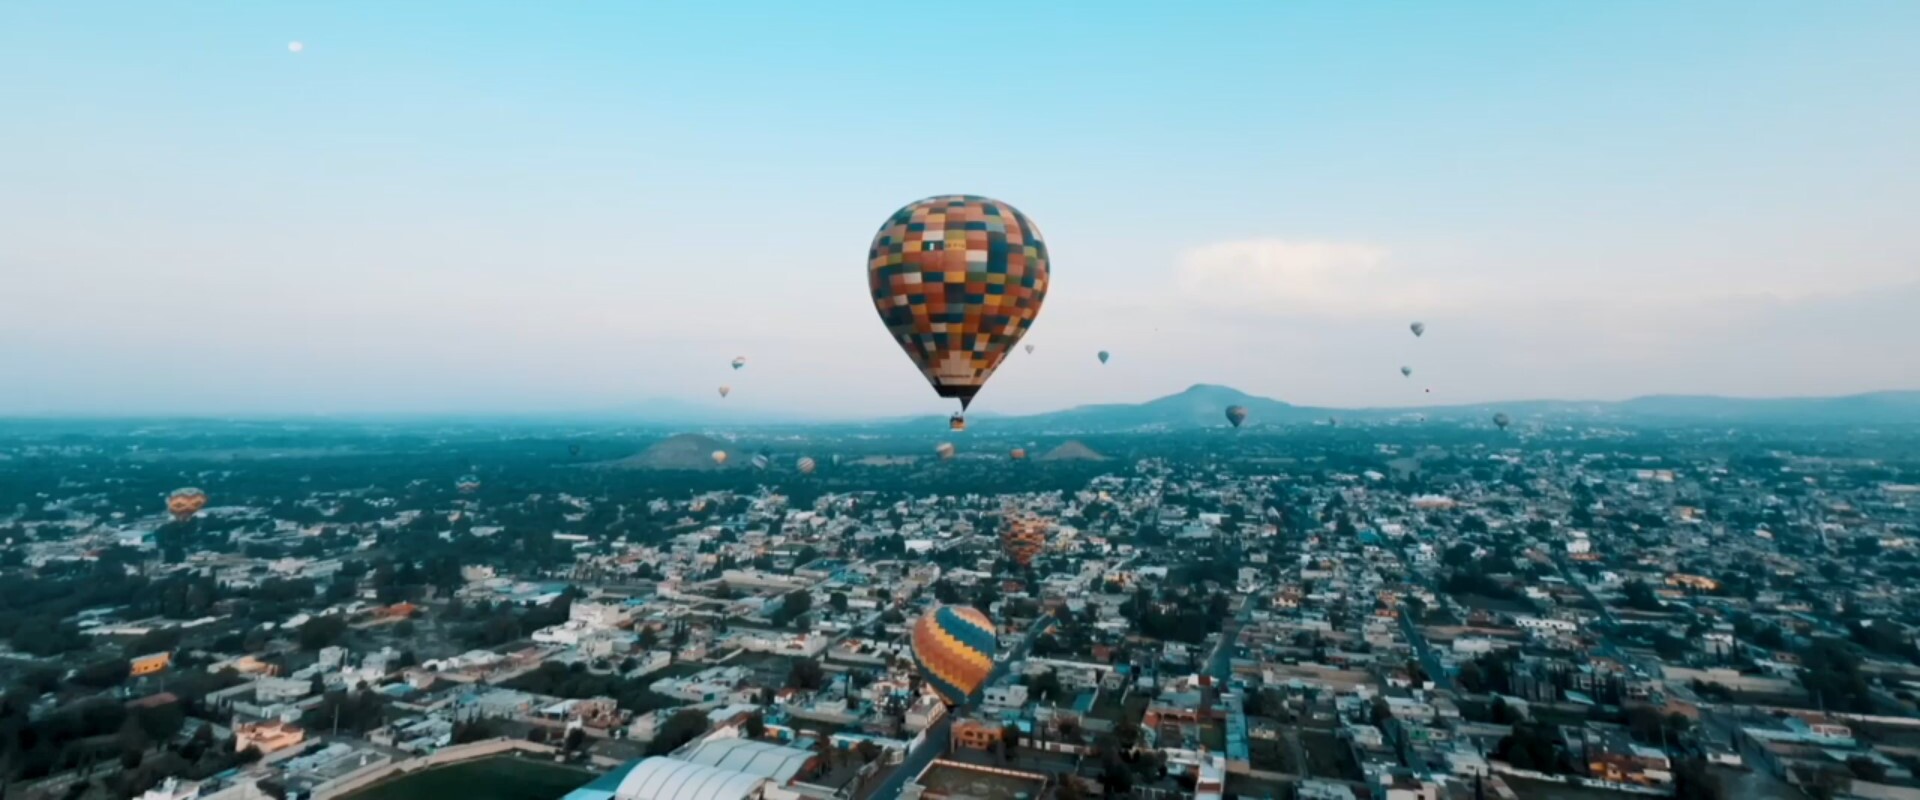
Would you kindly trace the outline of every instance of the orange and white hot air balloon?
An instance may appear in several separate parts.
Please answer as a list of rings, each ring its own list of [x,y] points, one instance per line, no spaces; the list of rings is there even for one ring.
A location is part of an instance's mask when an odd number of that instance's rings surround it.
[[[207,501],[207,496],[201,489],[190,487],[183,487],[170,493],[166,501],[167,510],[176,520],[183,521],[191,518],[203,508]]]
[[[724,400],[730,393],[732,388],[728,385],[722,385],[718,387],[718,393]]]
[[[953,458],[956,451],[954,445],[950,443],[942,442],[936,448],[936,452],[942,460],[949,460]]]
[[[727,452],[723,450],[717,450],[712,452],[711,457],[712,461],[717,465],[723,465],[727,462],[728,458]]]

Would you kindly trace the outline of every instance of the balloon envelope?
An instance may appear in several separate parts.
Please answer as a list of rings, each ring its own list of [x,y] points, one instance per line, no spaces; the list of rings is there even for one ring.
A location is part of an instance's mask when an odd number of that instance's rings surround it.
[[[941,443],[936,448],[936,452],[943,460],[952,458],[955,453],[955,448],[953,444],[949,443]]]
[[[867,256],[872,303],[888,330],[940,396],[960,399],[964,409],[1039,315],[1049,283],[1049,253],[1039,230],[1021,213],[1004,202],[976,196],[952,195],[926,198],[900,208],[878,229]]]
[[[1021,566],[1028,566],[1038,554],[1045,549],[1048,524],[1045,520],[1035,516],[1013,516],[1005,520],[1001,540],[1002,547],[1007,556]]]
[[[729,385],[723,385],[718,388],[718,393],[722,398],[726,398],[730,393],[731,389]]]
[[[921,617],[914,626],[911,637],[914,659],[923,679],[934,692],[949,705],[959,705],[978,689],[993,669],[993,655],[996,650],[996,629],[989,619],[978,610],[969,606],[949,606],[938,606]]]
[[[810,457],[802,457],[796,461],[796,469],[803,474],[810,474],[815,471],[817,465],[814,459]]]
[[[732,368],[736,370],[741,369],[747,362],[746,356],[738,356],[733,359],[731,363]]]
[[[1227,419],[1234,428],[1240,427],[1248,417],[1248,411],[1245,407],[1238,405],[1230,405],[1225,410],[1225,415]]]
[[[192,517],[206,505],[207,498],[204,492],[198,488],[184,487],[170,493],[166,501],[167,511],[178,520],[184,520]]]
[[[1031,344],[1024,345],[1024,348],[1026,353],[1030,354],[1034,352],[1035,346]]]
[[[477,476],[469,474],[461,476],[456,479],[456,488],[463,493],[473,493],[479,488],[481,484],[480,480]]]
[[[1017,448],[1012,448],[1009,455],[1012,460],[1025,460],[1027,456],[1027,453],[1025,449],[1016,447]]]
[[[728,460],[728,454],[722,450],[716,450],[711,454],[711,458],[714,463],[722,465]]]
[[[1422,336],[1426,328],[1425,322],[1416,321],[1409,326],[1412,333],[1417,337]]]
[[[1509,416],[1503,412],[1498,412],[1493,417],[1493,421],[1499,428],[1504,429],[1508,427],[1511,421]]]
[[[1107,351],[1103,350],[1098,352],[1098,360],[1103,364],[1108,363],[1111,354]]]
[[[1413,369],[1409,366],[1403,366],[1399,369],[1403,377],[1410,377]]]

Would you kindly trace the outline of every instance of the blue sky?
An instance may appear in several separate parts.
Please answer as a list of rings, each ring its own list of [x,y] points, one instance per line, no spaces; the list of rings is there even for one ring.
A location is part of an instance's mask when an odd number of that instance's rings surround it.
[[[1055,255],[1053,290],[1029,340],[1038,352],[1013,356],[975,406],[1005,413],[1149,397],[1209,381],[1306,404],[1383,405],[1684,392],[1779,396],[1920,387],[1912,309],[1920,305],[1920,5],[1909,2],[1306,3],[818,4],[748,3],[14,2],[0,8],[0,413],[332,413],[590,409],[658,397],[717,403],[714,386],[733,383],[730,406],[834,414],[946,410],[888,338],[866,299],[863,254],[873,231],[892,209],[926,195],[967,191],[1013,202],[1041,226]],[[1431,325],[1420,341],[1404,331],[1414,317]]]

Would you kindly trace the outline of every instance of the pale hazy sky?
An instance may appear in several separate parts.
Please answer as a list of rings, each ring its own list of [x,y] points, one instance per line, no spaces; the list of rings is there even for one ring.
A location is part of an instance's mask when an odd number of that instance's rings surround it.
[[[867,300],[864,257],[871,234],[895,207],[933,193],[983,193],[1017,205],[1043,229],[1054,254],[1053,291],[1029,338],[1036,355],[1014,354],[974,407],[1004,413],[1149,397],[1209,381],[1304,404],[1373,405],[1656,393],[1829,394],[1920,385],[1920,2],[988,3],[92,2],[13,0],[0,4],[0,414],[523,411],[605,408],[651,397],[719,404],[714,387],[733,384],[732,406],[818,413],[938,413],[946,410],[888,337]]]

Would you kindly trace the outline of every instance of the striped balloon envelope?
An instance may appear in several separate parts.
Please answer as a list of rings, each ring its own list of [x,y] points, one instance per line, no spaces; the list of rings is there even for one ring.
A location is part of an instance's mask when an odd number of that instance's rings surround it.
[[[960,705],[983,684],[992,670],[996,643],[995,627],[981,611],[969,606],[943,605],[931,610],[917,621],[912,632],[912,650],[922,678],[950,707]]]

